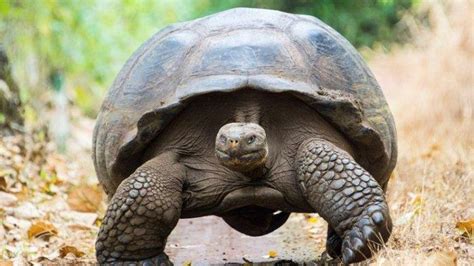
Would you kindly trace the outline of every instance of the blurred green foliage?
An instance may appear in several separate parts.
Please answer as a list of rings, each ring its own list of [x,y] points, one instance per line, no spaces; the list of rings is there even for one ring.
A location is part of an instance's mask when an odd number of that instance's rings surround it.
[[[365,46],[371,47],[377,42],[385,45],[395,41],[400,41],[394,31],[394,27],[399,21],[403,12],[419,5],[420,0],[230,0],[226,1],[212,0],[198,0],[198,11],[205,14],[209,14],[226,9],[230,6],[240,6],[275,9],[291,13],[311,15],[317,17],[335,29],[348,39],[354,46],[359,47]]]
[[[393,30],[403,11],[411,8],[417,4],[418,0],[359,0],[355,1],[335,0],[320,0],[316,1],[304,0],[229,0],[225,1],[211,0],[28,0],[0,0],[0,37],[11,57],[17,78],[27,99],[39,94],[48,86],[48,78],[53,73],[64,73],[69,96],[87,115],[94,116],[97,110],[104,92],[126,60],[136,48],[155,32],[167,24],[196,18],[230,8],[240,6],[268,8],[294,13],[307,14],[318,17],[336,29],[357,47],[366,46],[371,47],[377,43],[386,44],[398,40]]]

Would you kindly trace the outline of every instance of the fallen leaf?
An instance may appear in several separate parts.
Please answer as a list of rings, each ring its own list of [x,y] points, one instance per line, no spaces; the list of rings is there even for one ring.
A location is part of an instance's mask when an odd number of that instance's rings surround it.
[[[313,223],[313,224],[318,222],[318,218],[313,216],[313,217],[308,218],[307,220],[309,223]]]
[[[17,197],[18,201],[24,201],[30,199],[31,195],[31,193],[29,190],[27,186],[24,186],[19,183],[18,183],[15,189],[11,188],[12,192],[15,192],[15,196]]]
[[[0,190],[6,190],[7,186],[6,178],[3,175],[3,173],[1,177],[0,175]]]
[[[68,254],[72,254],[76,257],[81,257],[85,255],[85,253],[79,250],[75,247],[74,246],[70,246],[66,245],[67,246],[62,246],[59,251],[61,259],[67,256]]]
[[[453,266],[457,265],[457,254],[451,251],[440,251],[438,252],[432,253],[426,260],[424,265],[437,266]]]
[[[192,264],[192,262],[190,261],[185,261],[183,264],[183,266],[191,266]]]
[[[96,187],[84,185],[73,188],[69,194],[67,202],[70,207],[74,210],[84,212],[96,212],[100,206],[102,199],[102,192]]]
[[[474,219],[469,219],[471,220],[466,220],[457,222],[456,224],[456,228],[462,232],[463,236],[468,237],[472,237],[474,233]]]
[[[37,263],[32,265],[57,265],[55,264],[51,264],[55,261],[60,257],[59,250],[53,249],[55,250],[49,250],[46,252],[40,254],[36,253],[36,257],[31,257],[31,262],[35,263]]]
[[[60,255],[58,255],[51,259],[46,256],[39,256],[30,261],[31,263],[32,261],[33,265],[53,265],[54,261]]]
[[[58,233],[57,229],[51,223],[44,221],[39,221],[35,223],[28,229],[28,238],[30,239],[34,238],[45,237],[47,238],[54,235],[57,235]]]
[[[278,256],[278,253],[276,251],[272,250],[271,249],[268,253],[268,257],[270,258],[274,258]]]
[[[11,261],[6,261],[0,260],[0,266],[13,266],[13,262]]]

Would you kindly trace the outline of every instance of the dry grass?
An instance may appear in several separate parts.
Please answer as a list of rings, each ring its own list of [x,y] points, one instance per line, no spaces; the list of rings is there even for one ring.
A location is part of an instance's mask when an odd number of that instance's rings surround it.
[[[462,238],[455,228],[456,221],[474,219],[474,136],[473,108],[474,92],[474,27],[473,4],[469,1],[453,1],[448,6],[435,2],[426,2],[423,7],[428,14],[432,27],[430,31],[414,27],[417,41],[413,47],[404,47],[389,54],[375,56],[371,62],[371,66],[383,88],[395,117],[398,130],[399,150],[399,158],[396,170],[389,184],[388,197],[395,224],[394,232],[387,249],[380,254],[374,263],[380,265],[433,265],[439,259],[438,266],[448,263],[439,257],[457,258],[460,265],[474,264],[474,250],[471,239]]]

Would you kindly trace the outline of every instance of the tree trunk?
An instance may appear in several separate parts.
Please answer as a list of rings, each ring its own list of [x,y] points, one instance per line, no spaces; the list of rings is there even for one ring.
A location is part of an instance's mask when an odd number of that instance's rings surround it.
[[[18,129],[22,129],[23,125],[22,107],[19,95],[19,89],[17,85],[14,81],[11,73],[11,69],[8,58],[2,45],[0,45],[0,128]]]

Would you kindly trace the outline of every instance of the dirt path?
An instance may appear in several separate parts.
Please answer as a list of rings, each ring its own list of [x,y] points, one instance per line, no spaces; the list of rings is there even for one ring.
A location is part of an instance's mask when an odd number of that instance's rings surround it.
[[[249,237],[234,230],[224,223],[220,218],[212,216],[194,219],[190,219],[180,220],[178,225],[169,238],[167,248],[167,253],[173,260],[176,265],[182,265],[191,261],[193,265],[199,265],[254,262],[254,263],[284,260],[291,260],[297,262],[309,262],[318,257],[319,253],[316,249],[316,241],[311,239],[304,228],[305,221],[295,216],[291,217],[289,221],[281,228],[270,234],[260,237]],[[277,254],[273,259],[268,256],[271,251]]]

